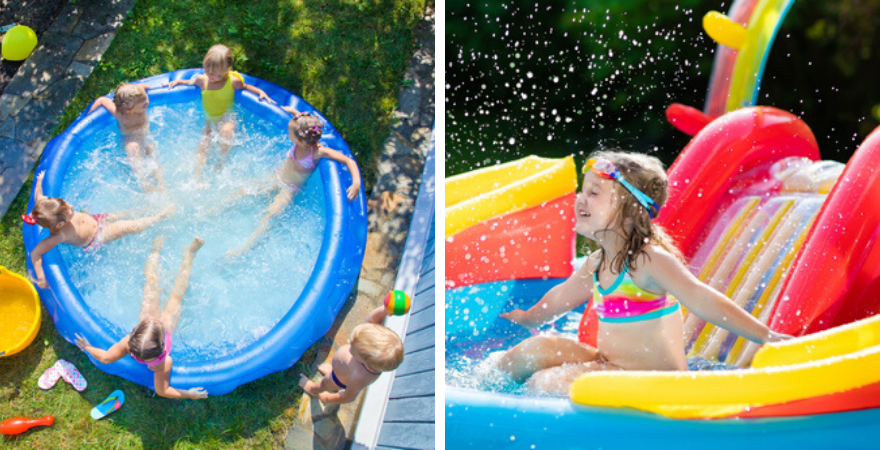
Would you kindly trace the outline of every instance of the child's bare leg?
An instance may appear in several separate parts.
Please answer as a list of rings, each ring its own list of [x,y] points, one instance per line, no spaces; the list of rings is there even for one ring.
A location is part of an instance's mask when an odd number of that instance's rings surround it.
[[[532,392],[541,392],[557,396],[568,396],[569,390],[572,383],[584,373],[596,371],[617,370],[621,370],[620,368],[604,361],[593,361],[587,363],[569,364],[553,367],[536,372],[528,379],[527,384],[529,388]]]
[[[227,252],[231,255],[235,256],[240,255],[252,248],[269,227],[272,218],[279,214],[293,201],[298,192],[287,189],[282,189],[276,197],[271,205],[267,208],[266,213],[257,227],[245,244],[238,248]]]
[[[210,125],[206,125],[203,130],[203,134],[196,152],[196,157],[194,175],[196,182],[201,182],[201,170],[207,159],[208,149],[210,142],[210,138],[212,130]]]
[[[196,236],[186,250],[173,288],[162,314],[162,321],[172,330],[175,328],[179,317],[183,296],[187,289],[194,259],[196,253],[202,246],[205,241]]]
[[[140,319],[142,320],[148,317],[154,317],[158,318],[160,314],[159,305],[160,307],[160,301],[159,297],[160,291],[157,269],[159,262],[160,251],[165,240],[165,236],[159,236],[154,239],[151,250],[144,267],[145,282],[144,287],[144,296],[142,302],[140,313]]]
[[[321,363],[323,364],[319,365],[318,370],[321,374],[326,376],[330,374],[332,370],[332,365],[329,363]]]
[[[567,363],[576,363],[596,361],[601,358],[597,350],[569,339],[551,336],[537,336],[528,339],[519,344],[505,354],[497,364],[500,369],[508,373],[514,380],[521,382],[537,371],[561,365]]]
[[[316,383],[311,380],[303,374],[300,374],[300,380],[299,384],[309,395],[316,396],[323,392],[334,392],[339,390],[339,387],[330,379],[329,375],[325,375],[320,382]]]
[[[169,205],[159,213],[153,216],[131,220],[120,220],[113,222],[109,222],[106,227],[102,236],[102,243],[108,243],[121,237],[130,234],[135,234],[141,232],[163,219],[175,213],[175,205]]]
[[[235,120],[228,120],[222,124],[219,131],[220,135],[220,148],[219,153],[220,161],[217,167],[217,171],[221,170],[226,161],[233,142],[235,127]]]

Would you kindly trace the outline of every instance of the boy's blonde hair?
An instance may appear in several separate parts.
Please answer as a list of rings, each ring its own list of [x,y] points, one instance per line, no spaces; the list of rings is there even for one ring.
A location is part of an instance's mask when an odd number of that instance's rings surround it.
[[[63,215],[63,211],[69,204],[62,199],[57,197],[44,197],[35,203],[30,216],[42,227],[50,230],[50,234],[54,232],[57,225],[65,222]]]
[[[203,61],[203,67],[206,72],[225,73],[231,70],[233,66],[234,58],[232,50],[222,44],[218,44],[211,47],[206,54]]]
[[[323,122],[317,117],[306,113],[298,116],[294,116],[290,121],[288,125],[289,131],[297,136],[308,144],[314,144],[320,141],[323,131]]]
[[[683,256],[670,237],[661,226],[653,222],[648,212],[622,184],[614,181],[614,190],[621,201],[617,202],[618,207],[612,217],[613,227],[624,230],[626,244],[619,254],[612,256],[610,262],[612,270],[621,273],[626,265],[635,269],[640,255],[648,256],[644,248],[650,244],[657,244],[681,260]],[[668,199],[667,185],[668,181],[662,162],[658,158],[644,154],[610,150],[601,150],[591,154],[588,159],[605,160],[611,162],[628,182],[648,196],[661,208]],[[604,256],[602,264],[608,263]]]
[[[113,101],[119,111],[124,112],[128,112],[147,98],[147,94],[142,87],[128,83],[124,83],[119,85],[114,92]]]
[[[352,332],[350,342],[351,351],[359,360],[373,368],[382,372],[394,371],[402,362],[404,357],[404,350],[402,342],[395,332],[384,326],[371,323],[358,325]]]

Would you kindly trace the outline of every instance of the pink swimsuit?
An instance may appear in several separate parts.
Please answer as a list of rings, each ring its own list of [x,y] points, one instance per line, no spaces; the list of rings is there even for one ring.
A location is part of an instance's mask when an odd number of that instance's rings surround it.
[[[82,247],[83,251],[88,252],[96,250],[101,247],[102,241],[102,237],[103,229],[105,228],[108,216],[105,214],[95,214],[91,216],[96,220],[97,224],[95,233],[93,237],[86,245]]]
[[[312,146],[309,154],[301,159],[297,159],[295,155],[296,149],[296,144],[294,144],[288,152],[287,157],[296,162],[309,173],[315,169],[314,155],[314,146]],[[280,183],[289,189],[294,192],[298,192],[302,190],[302,186],[300,186],[295,183],[284,183],[276,173],[279,183]]]
[[[171,334],[166,332],[164,340],[164,351],[157,358],[150,362],[146,362],[133,355],[130,356],[140,363],[146,364],[149,368],[150,367],[160,364],[167,356],[170,352],[172,345],[172,341]]]

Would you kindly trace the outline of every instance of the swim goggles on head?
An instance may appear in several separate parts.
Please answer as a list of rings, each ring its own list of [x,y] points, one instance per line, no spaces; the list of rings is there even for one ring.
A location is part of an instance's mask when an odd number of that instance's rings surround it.
[[[586,173],[591,170],[595,174],[600,177],[617,181],[627,189],[648,212],[651,219],[655,218],[659,213],[660,208],[655,201],[632,185],[622,176],[620,172],[611,162],[604,160],[588,159],[581,173]]]

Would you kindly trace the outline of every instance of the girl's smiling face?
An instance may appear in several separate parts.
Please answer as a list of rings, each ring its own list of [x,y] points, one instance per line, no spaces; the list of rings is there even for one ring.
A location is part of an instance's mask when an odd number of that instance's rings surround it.
[[[575,203],[576,224],[575,229],[577,233],[592,240],[596,240],[595,232],[609,228],[617,203],[617,194],[614,187],[614,181],[602,178],[589,171],[584,176],[581,192],[577,196]]]

